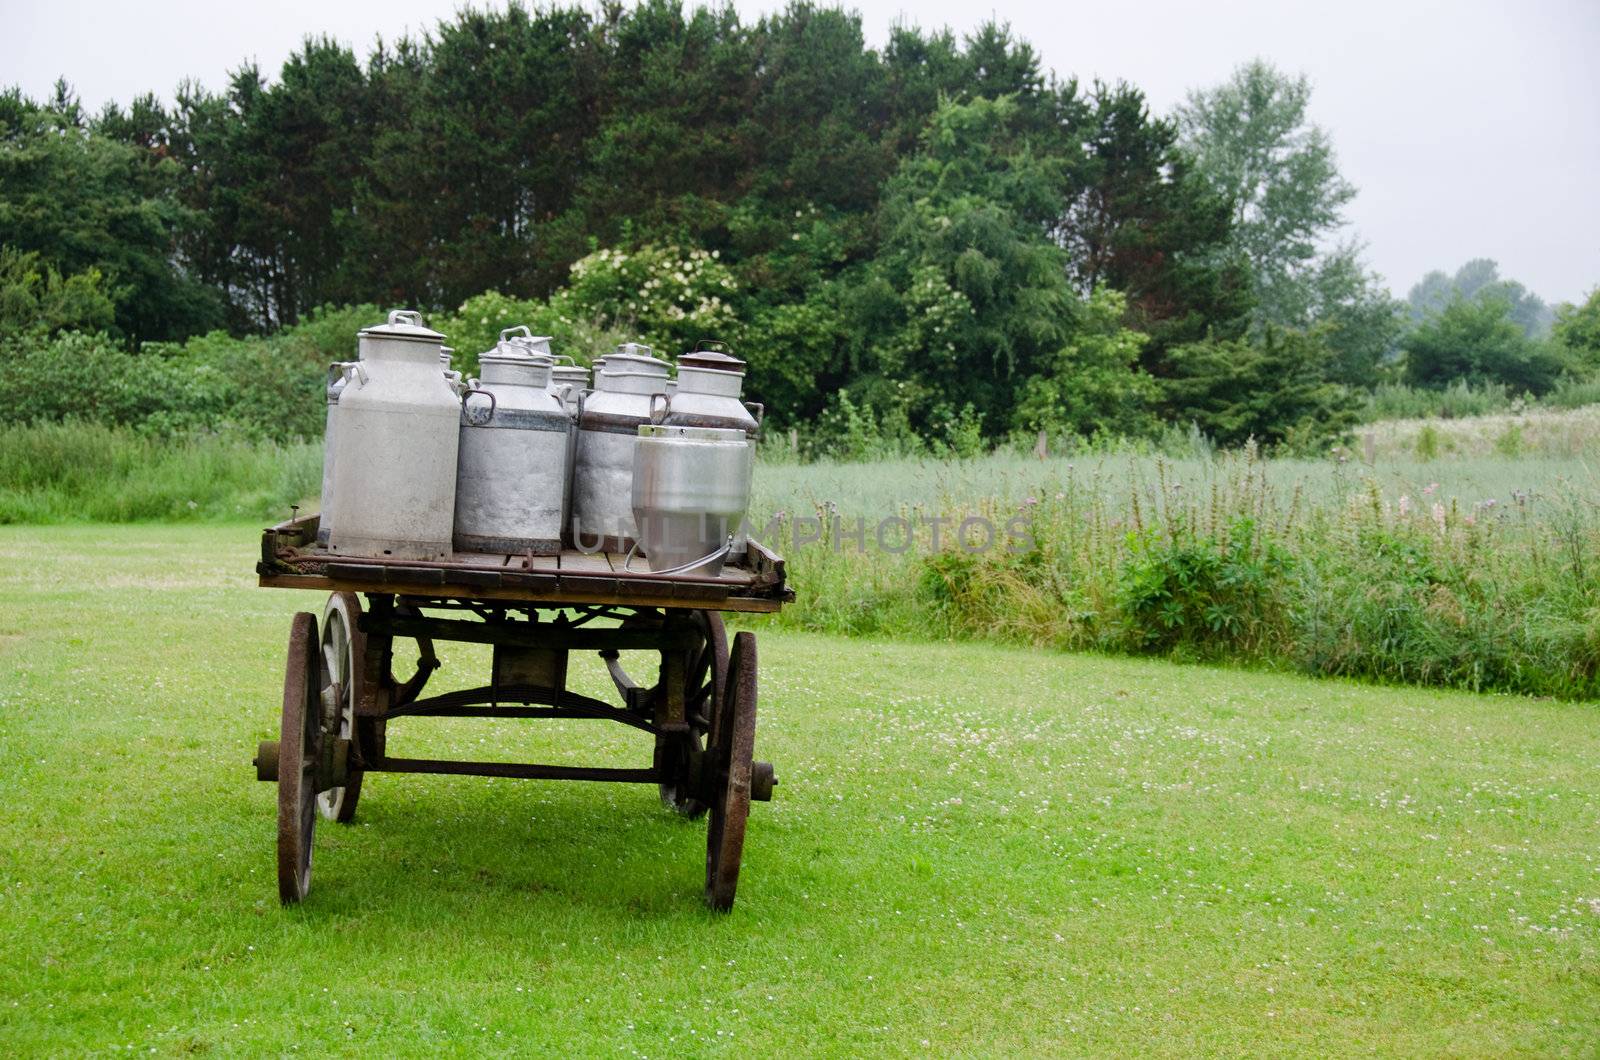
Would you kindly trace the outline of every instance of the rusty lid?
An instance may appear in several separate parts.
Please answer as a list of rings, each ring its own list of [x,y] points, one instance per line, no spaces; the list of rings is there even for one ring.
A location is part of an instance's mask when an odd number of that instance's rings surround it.
[[[697,349],[678,356],[677,362],[680,368],[684,367],[724,371],[742,374],[747,363],[723,351],[711,349]],[[702,342],[698,346],[713,345],[709,342]],[[719,342],[714,345],[725,345]]]

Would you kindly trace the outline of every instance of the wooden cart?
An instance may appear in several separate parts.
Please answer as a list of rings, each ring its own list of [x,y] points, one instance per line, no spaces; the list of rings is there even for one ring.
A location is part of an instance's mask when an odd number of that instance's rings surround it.
[[[330,592],[320,620],[310,611],[295,614],[290,635],[280,740],[261,743],[255,762],[259,779],[278,784],[278,880],[282,902],[300,902],[309,891],[313,832],[317,815],[345,824],[353,820],[367,772],[424,773],[657,784],[662,800],[687,817],[709,814],[705,895],[711,907],[727,910],[734,901],[750,800],[769,800],[776,782],[771,765],[754,759],[758,659],[754,634],[740,631],[729,644],[721,612],[775,612],[794,595],[785,587],[784,562],[752,540],[748,559],[714,577],[658,575],[626,570],[623,556],[570,550],[553,557],[457,553],[446,563],[347,558],[316,547],[318,518],[310,515],[264,530],[258,569],[259,585]],[[385,752],[386,726],[401,717],[572,718],[613,720],[651,734],[654,750],[649,767],[611,768],[396,758]],[[440,665],[434,645],[445,640],[493,645],[490,681],[481,687],[424,697],[429,677]],[[572,652],[595,651],[609,668],[621,705],[578,694],[566,688],[567,661]],[[652,684],[638,684],[621,667],[618,652],[625,650],[657,651],[661,662]],[[416,671],[402,682],[391,673],[395,638],[412,638],[420,651]]]

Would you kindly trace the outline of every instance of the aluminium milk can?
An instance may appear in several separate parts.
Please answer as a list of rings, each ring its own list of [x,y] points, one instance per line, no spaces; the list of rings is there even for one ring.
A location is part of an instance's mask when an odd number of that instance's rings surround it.
[[[324,438],[324,458],[320,496],[320,508],[319,525],[316,542],[319,547],[326,547],[330,539],[333,478],[336,457],[339,395],[347,384],[354,362],[334,362],[329,364],[325,392],[327,407]]]
[[[360,360],[354,364],[338,402],[337,458],[334,471],[330,551],[344,554],[419,560],[449,558],[453,528],[460,403],[440,369],[442,335],[423,326],[418,312],[393,311],[386,322],[359,333]]]
[[[693,426],[743,430],[752,438],[758,433],[762,408],[759,404],[742,402],[741,398],[746,363],[722,351],[701,349],[680,356],[677,361],[677,384],[664,403],[657,402],[656,422],[674,426]]]
[[[664,398],[655,400],[653,422],[670,426],[709,428],[744,431],[753,455],[763,410],[760,404],[741,401],[746,363],[724,352],[704,347],[725,345],[719,342],[706,341],[698,344],[701,348],[678,357],[677,387]],[[747,530],[742,522],[735,527],[730,554],[737,561],[749,551]]]
[[[549,390],[553,393],[565,395],[564,400],[569,412],[576,413],[581,394],[590,387],[589,369],[576,363],[571,357],[563,355],[555,358],[556,362],[552,369]]]
[[[565,487],[572,422],[559,397],[548,392],[549,359],[524,355],[510,343],[482,356],[478,387],[463,393],[456,484],[454,547],[461,551],[550,555],[560,552]]]
[[[452,368],[454,349],[450,347],[442,347],[439,358],[444,377],[449,383],[453,392],[459,394],[463,391],[464,385],[461,372]]]
[[[632,485],[632,507],[640,545],[653,572],[690,572],[713,575],[719,572],[745,515],[750,499],[754,451],[747,434],[740,429],[645,425],[638,428],[635,472]]]
[[[596,373],[593,391],[586,396],[579,412],[572,486],[572,511],[569,524],[572,543],[581,550],[626,551],[635,541],[632,502],[634,451],[639,427],[650,422],[652,400],[665,393],[670,366],[665,361],[652,356],[649,347],[628,342],[606,357],[604,368]]]

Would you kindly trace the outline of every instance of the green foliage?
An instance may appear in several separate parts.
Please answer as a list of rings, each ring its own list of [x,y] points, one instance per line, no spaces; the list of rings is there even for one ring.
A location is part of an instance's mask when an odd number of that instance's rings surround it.
[[[1234,243],[1249,262],[1255,289],[1255,325],[1303,327],[1309,324],[1321,242],[1344,223],[1344,209],[1357,192],[1339,173],[1329,136],[1306,117],[1312,87],[1305,76],[1288,76],[1259,58],[1239,66],[1226,83],[1208,90],[1192,92],[1177,113],[1186,145],[1194,152],[1198,166],[1234,208]]]
[[[1128,326],[1151,336],[1141,357],[1144,365],[1159,372],[1169,346],[1213,334],[1230,338],[1242,334],[1250,307],[1249,267],[1233,249],[1230,203],[1196,168],[1189,153],[1179,147],[1176,123],[1150,116],[1143,93],[1129,84],[1096,84],[1087,100],[1078,100],[1071,84],[1062,90],[1063,123],[1083,140],[1083,149],[1067,153],[1061,212],[1051,227],[1067,251],[1074,283],[1084,296],[1105,286],[1126,294]]]
[[[1255,521],[1246,515],[1236,519],[1217,537],[1197,533],[1181,522],[1164,534],[1152,528],[1129,535],[1128,558],[1117,573],[1116,602],[1123,627],[1116,635],[1126,643],[1147,651],[1168,652],[1181,648],[1204,655],[1253,657],[1262,650],[1264,641],[1281,624],[1285,608],[1283,588],[1292,564],[1284,550],[1261,533]]]
[[[9,267],[27,273],[42,263],[65,279],[56,290],[74,303],[62,325],[98,325],[104,313],[97,300],[108,297],[114,307],[114,327],[131,341],[181,337],[210,326],[219,318],[216,292],[197,283],[174,264],[172,251],[179,232],[198,225],[198,218],[179,203],[176,190],[179,168],[175,162],[102,135],[85,121],[70,93],[61,85],[56,101],[47,106],[33,104],[13,88],[0,93],[0,247],[38,257]],[[49,302],[49,274],[45,273],[44,298]]]
[[[1158,383],[1139,368],[1139,358],[1147,336],[1120,326],[1127,306],[1124,296],[1104,288],[1096,290],[1080,309],[1078,332],[1025,383],[1015,414],[1015,424],[1024,430],[1084,435],[1145,436],[1155,431],[1153,408],[1159,392]]]
[[[1034,155],[1020,135],[1025,115],[1013,98],[944,103],[932,118],[919,153],[905,161],[885,191],[879,222],[885,239],[870,282],[885,295],[882,316],[865,313],[873,374],[901,385],[913,422],[925,422],[934,405],[955,393],[970,399],[988,423],[1004,423],[1018,388],[1071,335],[1076,300],[1066,279],[1064,252],[1047,237],[1043,226],[1054,207],[1059,164]]]
[[[1408,293],[1407,302],[1411,322],[1419,323],[1440,313],[1453,302],[1460,300],[1499,300],[1509,307],[1508,315],[1530,340],[1539,338],[1550,330],[1554,315],[1544,302],[1520,283],[1499,277],[1497,263],[1490,259],[1474,259],[1466,263],[1452,275],[1436,270],[1429,272]]]
[[[65,278],[35,252],[22,252],[0,245],[0,337],[32,332],[49,335],[68,330],[101,331],[112,327],[116,309],[104,289],[103,276],[94,268]]]
[[[1405,355],[1404,369],[1407,381],[1416,386],[1441,388],[1459,380],[1478,386],[1497,382],[1515,390],[1541,394],[1553,388],[1566,366],[1563,356],[1548,343],[1528,338],[1521,327],[1510,316],[1510,304],[1495,298],[1458,298],[1414,328],[1404,341]]]
[[[1569,352],[1576,363],[1589,374],[1600,375],[1600,286],[1592,291],[1581,305],[1563,304],[1556,310],[1552,338]]]
[[[1292,441],[1299,445],[1342,436],[1355,421],[1356,400],[1345,388],[1327,381],[1321,371],[1329,356],[1321,333],[1267,328],[1259,341],[1203,342],[1176,347],[1171,354],[1173,376],[1162,381],[1164,402],[1171,418],[1190,418],[1208,437],[1226,446],[1242,445],[1248,438],[1266,446]]]
[[[1450,419],[1484,415],[1511,409],[1520,399],[1501,382],[1491,382],[1478,385],[1459,379],[1438,389],[1399,384],[1382,384],[1366,395],[1360,415],[1361,422],[1368,423],[1389,420],[1434,417]]]

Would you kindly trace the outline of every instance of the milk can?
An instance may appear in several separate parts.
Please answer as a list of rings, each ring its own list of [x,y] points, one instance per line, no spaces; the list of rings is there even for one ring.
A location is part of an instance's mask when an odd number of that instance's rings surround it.
[[[724,352],[706,347],[725,345],[719,342],[703,341],[694,352],[682,354],[678,359],[677,387],[665,397],[654,399],[652,422],[669,426],[707,428],[742,431],[749,442],[753,464],[754,438],[758,434],[763,408],[760,404],[743,402],[741,398],[746,363]],[[735,561],[746,555],[748,550],[747,532],[742,522],[734,527],[729,554]]]
[[[585,397],[579,414],[572,487],[571,541],[582,550],[624,551],[633,544],[632,488],[635,446],[638,428],[650,421],[652,399],[665,394],[669,364],[650,355],[649,348],[628,342],[606,357],[604,369],[596,373],[593,391]]]
[[[576,413],[580,396],[590,385],[589,369],[577,364],[571,357],[563,355],[555,358],[556,362],[552,369],[549,390],[553,393],[565,394],[565,403],[569,412]]]
[[[333,476],[336,458],[337,417],[339,396],[348,382],[354,362],[334,362],[329,364],[325,392],[327,406],[324,440],[324,459],[321,485],[319,526],[316,540],[318,547],[326,547],[330,539],[331,527],[331,504],[333,489]]]
[[[640,545],[652,572],[718,574],[749,505],[753,466],[753,448],[744,430],[658,425],[638,427],[635,471],[632,486],[632,509]]]
[[[443,373],[453,391],[460,394],[464,388],[461,372],[452,368],[454,349],[450,347],[441,347],[439,358]]]
[[[548,554],[560,552],[564,497],[572,421],[559,396],[547,391],[551,360],[524,354],[522,344],[507,343],[482,356],[479,384],[462,395],[457,469],[454,544],[459,551]]]
[[[409,559],[446,559],[450,553],[454,514],[460,403],[440,369],[442,335],[423,326],[419,313],[394,310],[386,322],[359,333],[360,360],[354,364],[338,402],[337,456],[334,472],[330,549],[336,553]]]
[[[754,437],[759,429],[762,405],[741,401],[745,362],[721,351],[700,349],[678,357],[677,385],[667,398],[656,402],[656,422],[674,426],[689,426],[739,429]],[[723,345],[703,341],[700,346]]]

